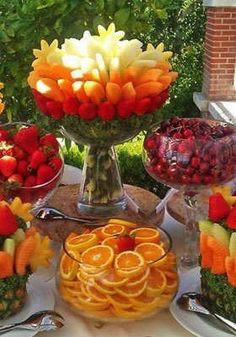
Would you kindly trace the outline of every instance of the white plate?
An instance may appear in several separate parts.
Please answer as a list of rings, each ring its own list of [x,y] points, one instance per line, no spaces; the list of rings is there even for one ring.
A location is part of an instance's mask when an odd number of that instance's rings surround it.
[[[52,310],[54,309],[55,301],[53,292],[52,287],[50,282],[45,282],[45,280],[37,275],[32,275],[29,279],[27,286],[28,297],[24,306],[17,314],[4,320],[0,320],[0,325],[15,323],[21,321],[25,319],[32,314],[37,311],[44,310],[48,310],[46,309]],[[19,330],[14,330],[0,335],[6,337],[31,337],[35,335],[37,331],[26,330],[22,330],[18,329]]]
[[[180,275],[180,285],[178,293],[175,298],[170,307],[170,311],[173,316],[185,329],[189,331],[196,336],[203,337],[230,337],[236,336],[221,329],[219,325],[216,326],[215,322],[206,317],[206,318],[201,317],[197,314],[185,311],[179,308],[176,302],[177,299],[182,293],[190,291],[198,291],[200,287],[200,268],[198,267],[186,272],[182,272]]]

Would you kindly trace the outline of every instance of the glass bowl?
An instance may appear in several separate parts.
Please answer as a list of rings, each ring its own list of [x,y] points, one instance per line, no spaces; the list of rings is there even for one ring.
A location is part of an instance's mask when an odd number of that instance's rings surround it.
[[[16,159],[16,167],[11,176],[3,176],[0,163],[0,191],[4,199],[11,201],[18,196],[24,203],[28,202],[32,204],[32,211],[45,205],[45,203],[49,200],[56,190],[62,178],[64,167],[64,162],[63,153],[59,143],[57,143],[58,147],[56,151],[51,153],[49,149],[49,155],[45,151],[47,159],[35,168],[31,168],[30,165],[33,153],[28,153],[24,150],[22,156],[22,148],[14,142],[14,134],[23,128],[27,128],[33,126],[33,124],[21,123],[15,122],[17,123],[10,123],[1,125],[0,130],[1,128],[0,137],[2,130],[6,130],[10,136],[6,141],[1,141],[1,152],[0,161],[3,156],[7,155]],[[30,186],[25,184],[26,179],[30,176],[34,176],[36,182],[37,170],[41,164],[49,166],[51,161],[60,158],[59,164],[54,164],[53,169],[55,175],[49,177],[48,181],[44,178],[43,183],[33,184]],[[38,136],[39,148],[36,150],[43,148],[40,144],[41,139],[48,133],[38,127],[39,138]],[[19,169],[21,162],[26,162],[28,166]],[[20,176],[22,181],[18,181],[19,175],[19,170],[21,170]],[[25,172],[29,170],[30,174]],[[14,180],[11,180],[12,176]],[[14,149],[17,148],[17,151]]]
[[[71,309],[81,315],[95,320],[116,322],[122,321],[139,320],[153,315],[162,309],[168,306],[175,294],[178,286],[178,279],[175,256],[172,250],[172,242],[168,233],[161,228],[151,227],[140,227],[128,222],[120,224],[120,220],[106,223],[106,225],[81,234],[71,233],[64,242],[59,262],[56,280],[59,295]]]

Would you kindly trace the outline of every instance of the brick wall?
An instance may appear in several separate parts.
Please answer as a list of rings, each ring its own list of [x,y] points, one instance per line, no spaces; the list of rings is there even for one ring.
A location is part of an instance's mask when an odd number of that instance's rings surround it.
[[[205,41],[204,68],[203,82],[202,93],[210,100],[231,100],[236,99],[236,23],[236,7],[209,7],[207,10],[207,19]]]

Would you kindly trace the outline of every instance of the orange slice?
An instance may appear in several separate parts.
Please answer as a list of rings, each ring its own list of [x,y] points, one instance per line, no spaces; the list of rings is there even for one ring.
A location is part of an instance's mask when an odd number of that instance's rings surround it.
[[[134,319],[138,319],[143,317],[143,312],[139,310],[130,308],[126,310],[116,307],[115,307],[110,310],[113,312],[113,315],[118,317],[130,320]]]
[[[106,303],[96,301],[89,297],[88,297],[82,293],[77,296],[77,302],[83,306],[83,310],[103,310],[107,309],[110,305],[107,301]]]
[[[117,255],[114,262],[114,266],[117,274],[124,277],[133,277],[138,275],[142,273],[146,267],[146,264],[144,258],[138,253],[134,251],[124,251]]]
[[[125,278],[116,274],[115,270],[112,267],[101,279],[101,283],[106,286],[109,287],[119,287],[123,285],[128,282],[128,278]]]
[[[166,289],[167,281],[164,272],[155,267],[154,267],[150,269],[150,273],[149,277],[147,281],[147,285],[146,294],[148,296],[153,296],[153,297],[161,295],[165,290]]]
[[[82,252],[88,248],[93,246],[97,244],[99,242],[95,233],[88,233],[86,234],[77,235],[76,237],[73,237],[66,239],[65,247],[69,252],[73,251]]]
[[[128,228],[131,229],[137,228],[139,226],[136,223],[132,222],[122,219],[120,219],[112,218],[108,220],[108,224],[118,224],[123,225]]]
[[[150,273],[150,269],[148,266],[143,272],[143,273],[133,277],[131,277],[126,285],[128,287],[133,287],[137,286],[141,284],[146,280],[147,280],[148,277]]]
[[[147,311],[152,310],[158,306],[159,300],[158,302],[158,297],[151,297],[144,295],[146,294],[141,294],[141,295],[134,298],[130,298],[130,302],[135,306],[133,307],[140,308],[140,310]]]
[[[135,241],[136,245],[140,244],[141,243],[148,243],[146,242],[154,243],[158,243],[160,240],[160,234],[158,230],[153,228],[145,227],[140,227],[142,228],[137,228],[132,230],[129,235],[133,235],[135,237]]]
[[[107,299],[111,305],[112,304],[115,307],[126,309],[131,308],[132,306],[132,304],[129,298],[128,298],[116,293],[117,294],[111,295],[107,295]]]
[[[135,251],[136,251],[143,256],[143,257],[147,263],[152,264],[155,262],[157,266],[157,264],[164,264],[166,260],[165,251],[159,244],[153,243],[147,242],[149,243],[142,243],[136,246]]]
[[[116,290],[111,288],[112,287],[107,287],[99,281],[97,279],[94,283],[94,287],[100,292],[103,294],[108,295],[114,295],[116,292]]]
[[[110,246],[102,245],[98,245],[91,247],[84,251],[81,256],[81,262],[84,268],[85,266],[98,268],[101,270],[107,267],[112,264],[114,256],[114,252],[112,248]]]
[[[108,237],[104,239],[101,244],[103,245],[107,245],[111,247],[114,251],[115,255],[116,254],[119,252],[118,243],[117,245],[118,239],[117,237]]]
[[[76,276],[79,266],[78,262],[73,259],[70,257],[65,253],[63,253],[60,260],[60,274],[62,278],[63,279],[72,281],[73,280],[77,277]]]
[[[126,234],[126,227],[124,225],[118,224],[108,224],[102,228],[102,232],[105,238],[108,237],[118,235],[122,235]]]
[[[145,292],[147,285],[147,281],[144,281],[144,282],[136,286],[130,287],[125,286],[127,285],[121,286],[123,287],[116,288],[117,293],[125,297],[130,298],[139,296]]]
[[[102,232],[103,227],[98,227],[94,229],[90,232],[96,234],[98,240],[100,243],[103,239],[104,240],[105,237],[103,233]]]
[[[74,281],[67,280],[61,279],[60,282],[61,285],[65,287],[77,289],[80,289],[80,282],[78,280]]]
[[[171,294],[175,293],[178,287],[178,281],[177,277],[176,279],[170,277],[169,278],[167,273],[165,273],[166,278],[167,282],[165,290],[165,293],[173,293]]]
[[[86,288],[87,294],[94,300],[98,302],[107,302],[107,296],[104,294],[100,292],[94,287],[87,285]]]

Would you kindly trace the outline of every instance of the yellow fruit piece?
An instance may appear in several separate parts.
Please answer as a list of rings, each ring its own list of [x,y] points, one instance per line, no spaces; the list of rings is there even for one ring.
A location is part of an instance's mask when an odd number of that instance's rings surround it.
[[[32,270],[36,270],[39,266],[45,267],[49,267],[50,261],[50,259],[54,256],[54,252],[50,246],[50,242],[51,242],[48,236],[46,236],[42,237],[39,233],[33,234],[36,239],[36,246],[34,251],[31,257],[29,262]]]
[[[103,85],[97,82],[93,81],[86,81],[84,84],[84,90],[86,95],[91,99],[93,103],[98,104],[102,103],[101,102],[105,97],[105,91]]]
[[[95,233],[86,233],[88,234],[83,234],[72,237],[68,237],[66,240],[65,245],[66,250],[70,252],[71,251],[75,251],[80,253],[93,246],[97,244],[99,242]]]
[[[80,260],[83,267],[85,266],[98,268],[101,270],[105,268],[106,268],[112,264],[114,256],[114,252],[112,248],[109,246],[101,245],[97,245],[87,249],[81,254],[81,258]]]
[[[33,219],[33,215],[31,213],[32,204],[30,203],[22,203],[21,199],[19,197],[15,197],[11,203],[10,202],[9,206],[13,214],[17,215],[25,221],[30,221]]]
[[[158,296],[162,294],[165,291],[167,283],[167,280],[165,275],[164,272],[155,267],[154,267],[150,269],[150,273],[147,283],[146,295],[152,297]]]
[[[116,256],[114,264],[115,270],[117,274],[123,277],[128,277],[128,278],[136,276],[140,274],[142,274],[146,267],[146,264],[144,258],[138,253],[134,251],[125,251],[123,252],[122,252]]]
[[[76,275],[78,270],[78,262],[73,259],[65,253],[62,253],[60,264],[59,269],[60,267],[60,274],[63,279],[67,280],[71,280],[71,281],[76,279]]]
[[[164,264],[166,260],[165,250],[158,244],[154,243],[146,242],[148,243],[142,243],[138,245],[135,247],[135,251],[142,255],[145,260],[148,264],[153,264],[154,262],[156,266],[159,264]]]
[[[131,228],[135,228],[139,226],[135,223],[122,219],[121,219],[112,218],[108,220],[108,224],[118,224],[123,225],[131,229]]]

